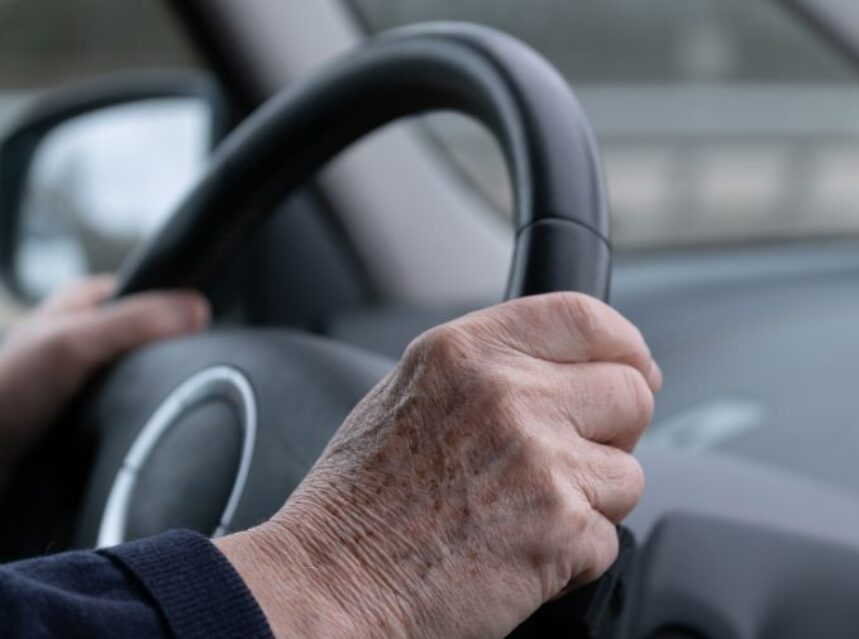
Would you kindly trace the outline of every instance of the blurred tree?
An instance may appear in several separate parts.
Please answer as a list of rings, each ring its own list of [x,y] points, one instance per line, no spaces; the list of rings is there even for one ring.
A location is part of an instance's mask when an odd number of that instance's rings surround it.
[[[579,82],[814,82],[854,82],[853,70],[782,6],[770,0],[350,0],[371,31],[427,20],[465,20],[491,25],[514,34],[542,52],[572,80]]]
[[[97,73],[142,66],[195,66],[199,63],[164,0],[0,0],[0,88],[35,88]]]

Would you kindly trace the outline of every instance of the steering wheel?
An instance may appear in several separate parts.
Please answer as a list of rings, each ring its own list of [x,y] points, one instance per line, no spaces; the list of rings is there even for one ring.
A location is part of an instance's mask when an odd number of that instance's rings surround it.
[[[502,147],[514,189],[515,250],[506,293],[508,298],[571,289],[607,299],[610,273],[609,215],[598,153],[588,121],[564,79],[541,57],[514,38],[484,27],[441,22],[391,31],[269,102],[238,128],[218,149],[207,172],[165,226],[129,260],[122,272],[118,296],[166,287],[203,287],[216,267],[277,204],[312,177],[320,167],[362,136],[400,117],[449,108],[472,116],[487,126]],[[125,359],[95,388],[79,412],[79,428],[88,434],[93,462],[76,518],[75,544],[85,546],[112,544],[179,526],[215,535],[258,524],[275,512],[302,478],[353,406],[392,367],[394,363],[327,339],[289,331],[250,328],[210,333],[150,346]]]

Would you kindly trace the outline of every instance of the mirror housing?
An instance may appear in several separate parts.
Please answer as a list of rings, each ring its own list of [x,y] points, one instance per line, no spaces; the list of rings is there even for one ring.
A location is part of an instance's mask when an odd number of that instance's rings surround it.
[[[211,76],[198,71],[133,71],[99,77],[47,92],[36,99],[0,141],[0,278],[10,291],[26,301],[35,301],[64,277],[115,269],[142,234],[168,214],[173,204],[193,182],[208,153],[222,140],[233,123],[233,113],[222,90]],[[33,229],[53,225],[53,243],[30,242]],[[74,217],[75,208],[88,220],[49,220],[52,205],[65,218]],[[128,211],[145,214],[139,220],[110,206],[128,204]],[[85,190],[88,185],[102,193],[83,193],[76,202],[72,190]],[[86,156],[99,148],[104,151],[86,167]],[[66,237],[58,237],[57,228],[76,226]],[[146,153],[160,143],[168,143],[163,150]],[[117,202],[125,193],[132,202]],[[152,200],[148,211],[142,196]],[[201,129],[196,137],[188,127]],[[162,176],[150,175],[160,169]],[[92,185],[83,184],[88,176]]]

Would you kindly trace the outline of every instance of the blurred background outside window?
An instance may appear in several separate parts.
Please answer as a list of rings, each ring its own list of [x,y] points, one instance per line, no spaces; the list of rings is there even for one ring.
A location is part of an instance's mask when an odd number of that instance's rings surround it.
[[[707,244],[850,234],[859,230],[859,92],[851,68],[827,44],[774,0],[484,0],[342,0],[369,33],[423,20],[467,20],[498,27],[528,42],[551,60],[574,86],[597,131],[607,171],[615,223],[615,244],[628,248]],[[200,67],[200,63],[162,0],[0,0],[0,135],[38,90],[101,73],[144,67]],[[429,136],[462,174],[504,212],[509,211],[508,183],[500,155],[486,132],[465,118],[447,113],[424,118]]]
[[[166,3],[159,0],[0,0],[0,136],[14,123],[17,116],[40,91],[98,75],[141,68],[198,68],[200,64]],[[62,179],[53,179],[52,184],[62,186],[63,203],[55,202],[58,193],[45,187],[40,191],[35,184],[29,203],[54,212],[62,210],[70,216],[76,204],[92,201],[94,196],[114,195],[117,201],[126,202],[140,197],[140,184],[152,186],[145,179],[115,171],[110,183],[97,189],[85,179],[87,171],[98,177],[103,177],[105,167],[128,165],[120,161],[123,151],[130,153],[137,146],[118,144],[126,132],[119,121],[111,130],[108,116],[94,116],[100,118],[103,142],[97,149],[91,144],[75,155],[73,148],[65,149],[64,164],[53,168],[62,171]],[[50,249],[33,253],[41,270],[70,269],[60,243],[41,242]],[[0,326],[4,325],[21,310],[0,291]],[[156,136],[150,144],[171,148],[168,140],[158,140]],[[114,209],[111,218],[121,222],[125,211]],[[175,117],[165,120],[165,136],[171,135],[169,125]],[[88,213],[95,216],[101,210],[90,204]],[[39,221],[37,212],[26,217]],[[195,119],[184,116],[184,120],[193,123]]]
[[[557,66],[574,87],[596,129],[603,152],[613,206],[615,244],[624,247],[707,244],[857,233],[859,226],[859,92],[851,68],[815,34],[774,0],[377,0],[350,0],[361,23],[371,32],[414,22],[443,19],[474,21],[498,27],[532,44]],[[509,211],[508,186],[501,158],[486,132],[464,118],[447,114],[426,118],[428,129],[465,175],[503,211]]]
[[[195,68],[199,63],[166,4],[159,0],[0,0],[0,136],[25,102],[39,90],[99,74],[136,68],[169,67]]]

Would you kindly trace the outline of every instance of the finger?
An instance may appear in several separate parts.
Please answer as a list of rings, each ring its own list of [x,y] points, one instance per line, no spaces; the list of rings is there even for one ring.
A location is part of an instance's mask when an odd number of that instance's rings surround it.
[[[62,287],[57,291],[49,296],[40,306],[38,312],[47,315],[85,310],[96,306],[108,298],[115,289],[116,281],[114,275],[102,275],[76,281]]]
[[[579,447],[575,454],[568,458],[570,481],[579,488],[593,508],[614,524],[618,524],[627,516],[638,503],[643,495],[645,480],[643,469],[637,460],[631,455],[612,447],[588,442],[583,450]]]
[[[137,294],[100,308],[92,313],[83,314],[69,322],[67,339],[74,340],[76,351],[88,367],[99,367],[108,363],[124,353],[150,342],[202,330],[208,324],[210,312],[206,299],[196,292],[182,291]]]
[[[582,536],[571,536],[569,543],[574,546],[573,552],[584,559],[581,565],[576,567],[571,579],[561,593],[565,593],[595,581],[611,568],[617,558],[619,550],[619,542],[616,527],[612,522],[600,515],[594,513],[590,518],[588,528]]]
[[[653,392],[645,379],[638,370],[624,364],[598,362],[573,366],[554,367],[552,383],[557,388],[571,390],[558,393],[561,407],[577,432],[581,437],[596,443],[611,445],[627,452],[633,451],[652,420],[655,402]]]
[[[595,361],[613,361],[630,365],[639,370],[653,389],[659,386],[658,374],[646,342],[638,329],[616,311],[604,303],[586,295],[566,292],[517,299],[464,317],[460,321],[485,337],[532,357],[558,363],[581,363]]]

